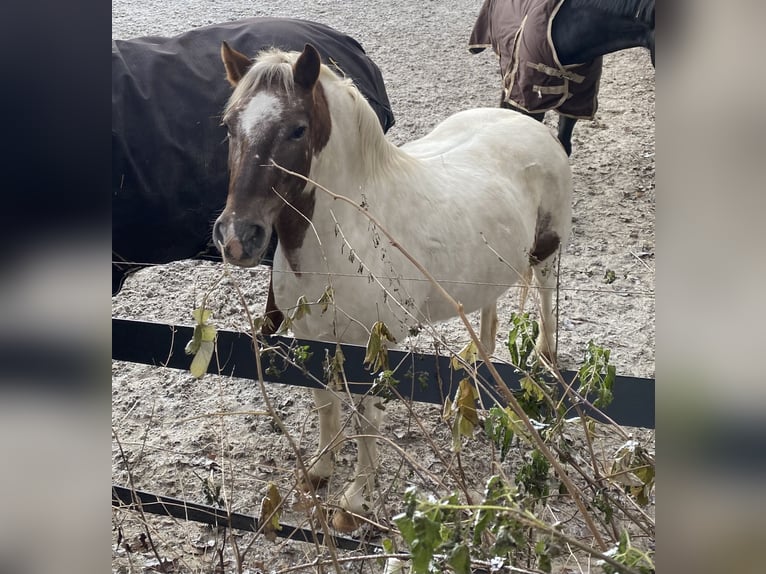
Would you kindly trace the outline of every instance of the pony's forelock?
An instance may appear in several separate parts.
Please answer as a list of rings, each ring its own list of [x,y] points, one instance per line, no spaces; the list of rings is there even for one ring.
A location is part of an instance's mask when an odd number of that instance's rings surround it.
[[[272,48],[258,53],[253,63],[246,73],[237,84],[224,110],[224,118],[234,109],[238,107],[239,103],[256,89],[262,86],[269,86],[275,83],[279,83],[285,91],[290,92],[294,89],[294,82],[292,67],[300,54],[299,52],[287,52]]]
[[[289,93],[293,91],[294,87],[293,66],[301,53],[296,51],[285,51],[275,48],[271,48],[262,51],[257,54],[252,65],[238,83],[229,100],[224,111],[224,117],[244,98],[253,91],[262,86],[269,86],[275,83],[281,84],[282,88]],[[355,90],[355,86],[350,78],[342,77],[323,64],[320,69],[320,79],[346,86]]]

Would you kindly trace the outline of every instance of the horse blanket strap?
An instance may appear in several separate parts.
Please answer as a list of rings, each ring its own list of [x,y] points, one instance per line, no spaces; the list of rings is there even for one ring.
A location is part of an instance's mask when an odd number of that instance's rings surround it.
[[[552,23],[564,0],[485,0],[473,28],[469,41],[469,51],[476,54],[489,46],[499,56],[505,100],[528,113],[539,113],[554,109],[564,115],[584,119],[592,119],[597,110],[597,94],[602,71],[602,57],[586,63],[564,66],[559,61],[551,33]]]

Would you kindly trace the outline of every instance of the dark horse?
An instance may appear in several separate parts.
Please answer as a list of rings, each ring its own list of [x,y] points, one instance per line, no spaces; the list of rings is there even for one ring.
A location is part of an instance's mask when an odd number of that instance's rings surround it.
[[[228,182],[226,129],[221,122],[221,112],[232,91],[222,79],[220,48],[222,41],[227,40],[250,56],[266,48],[302,49],[308,41],[317,46],[323,61],[332,64],[353,80],[372,107],[384,131],[392,127],[394,121],[381,73],[356,40],[322,24],[290,18],[252,18],[198,28],[171,38],[152,37],[112,41],[112,202],[113,294],[119,290],[127,273],[148,265],[186,259],[220,259],[210,240],[212,223],[225,206]],[[277,326],[283,318],[273,305],[273,294],[270,287],[269,316]]]
[[[597,95],[602,66],[602,55],[629,48],[644,47],[650,50],[651,64],[655,65],[655,0],[485,0],[469,40],[469,50],[474,54],[491,46],[499,57],[503,82],[501,106],[521,111],[541,121],[548,110],[559,111],[558,137],[569,156],[571,152],[571,135],[578,118],[592,119],[597,109]]]

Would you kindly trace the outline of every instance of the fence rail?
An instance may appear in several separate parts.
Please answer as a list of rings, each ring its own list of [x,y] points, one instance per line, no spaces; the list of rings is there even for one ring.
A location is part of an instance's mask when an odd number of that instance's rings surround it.
[[[183,351],[186,344],[192,337],[194,327],[120,319],[112,319],[112,358],[116,360],[188,370],[192,359]],[[450,358],[445,356],[390,350],[389,359],[394,378],[398,380],[397,390],[402,396],[418,402],[441,404],[452,395],[463,374],[453,372],[450,366]],[[618,424],[635,427],[655,428],[655,379],[618,375],[614,382],[612,403],[602,411]],[[284,364],[272,353],[277,366],[265,375],[266,382],[319,388],[324,380],[324,360],[327,354],[335,354],[336,344],[274,336],[266,338],[267,345],[282,348],[286,353],[291,346],[306,346],[311,354],[303,365],[305,371],[294,365]],[[234,376],[246,379],[257,379],[252,338],[247,333],[219,330],[217,337],[217,348],[209,367],[208,373]],[[370,381],[371,375],[363,366],[365,347],[343,344],[341,348],[345,357],[344,370],[348,381]],[[496,369],[511,390],[520,388],[520,375],[507,363],[494,363]],[[492,383],[488,383],[480,389],[483,405],[491,405],[495,400],[504,402]],[[370,383],[349,383],[349,392],[363,394],[370,390]],[[486,366],[480,366],[478,372],[480,379],[488,382],[492,379]],[[561,371],[565,381],[573,380],[576,373],[572,371]],[[584,407],[585,412],[598,420],[603,420],[597,411]]]
[[[112,506],[130,510],[141,510],[146,513],[177,518],[206,524],[218,527],[226,527],[243,531],[256,532],[261,528],[257,517],[236,513],[228,513],[226,510],[144,491],[131,489],[118,485],[112,485]],[[282,538],[325,545],[327,537],[321,532],[314,532],[308,529],[281,524],[281,528],[275,531],[275,535]],[[381,546],[365,540],[341,536],[330,536],[334,547],[345,550],[356,550],[362,548],[370,550],[384,550]]]
[[[120,319],[112,319],[112,359],[169,368],[188,370],[191,359],[183,350],[192,336],[194,327]],[[450,368],[450,357],[391,350],[388,355],[394,378],[398,379],[397,391],[403,396],[419,402],[442,404],[453,392],[463,374],[457,374]],[[119,508],[141,509],[145,512],[249,531],[258,531],[258,522],[256,518],[177,499],[112,484],[112,505]],[[268,370],[266,382],[319,388],[324,380],[324,358],[336,352],[335,344],[273,336],[266,338],[267,345],[287,352],[296,345],[308,347],[310,355],[300,368],[288,362],[281,362],[276,352],[271,355],[277,368]],[[655,380],[625,376],[617,376],[613,388],[614,400],[603,412],[620,425],[654,428]],[[208,369],[209,373],[256,379],[253,340],[247,333],[218,330],[215,353]],[[344,370],[348,381],[370,380],[370,373],[363,368],[365,348],[352,345],[340,345],[345,357]],[[278,536],[306,542],[326,543],[323,534],[282,524]],[[520,376],[509,364],[495,363],[498,372],[511,390],[520,388]],[[378,548],[374,543],[333,535],[332,542],[337,548],[354,550],[363,545],[370,549]],[[503,400],[492,384],[485,384],[479,389],[484,405]],[[362,394],[370,391],[370,384],[349,383],[349,392]],[[483,365],[478,370],[480,379],[490,382],[489,372]],[[584,406],[586,413],[597,419],[603,419],[597,412]],[[563,371],[564,380],[572,381],[575,372]]]

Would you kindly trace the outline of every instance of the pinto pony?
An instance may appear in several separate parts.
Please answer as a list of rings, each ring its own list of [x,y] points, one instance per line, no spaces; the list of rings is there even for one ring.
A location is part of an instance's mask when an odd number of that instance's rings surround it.
[[[412,328],[421,323],[452,318],[457,311],[397,248],[389,243],[359,208],[373,216],[415,260],[421,263],[468,312],[481,310],[481,342],[491,354],[494,349],[497,325],[496,300],[513,285],[532,275],[541,289],[542,327],[537,349],[553,358],[555,351],[553,292],[557,281],[555,261],[570,232],[572,181],[567,155],[547,128],[527,116],[501,108],[465,110],[445,120],[426,136],[398,147],[387,141],[373,111],[349,78],[341,78],[321,63],[316,50],[307,43],[302,53],[273,50],[259,54],[254,61],[223,43],[222,58],[233,92],[222,117],[229,134],[229,189],[226,207],[214,224],[213,237],[225,260],[240,266],[256,266],[266,250],[273,228],[279,237],[273,265],[273,287],[278,307],[289,311],[302,296],[309,302],[325,301],[291,324],[295,337],[365,345],[375,324],[384,323],[395,341],[403,342]],[[341,497],[341,511],[334,514],[333,523],[338,530],[352,530],[359,524],[353,515],[366,515],[372,502],[377,454],[376,439],[382,411],[374,405],[376,397],[364,397],[353,414],[358,430],[358,458],[353,481]],[[320,425],[319,447],[309,466],[309,480],[319,485],[333,473],[333,452],[342,441],[340,426],[341,389],[314,390]],[[352,203],[336,200],[327,190],[346,197]]]

